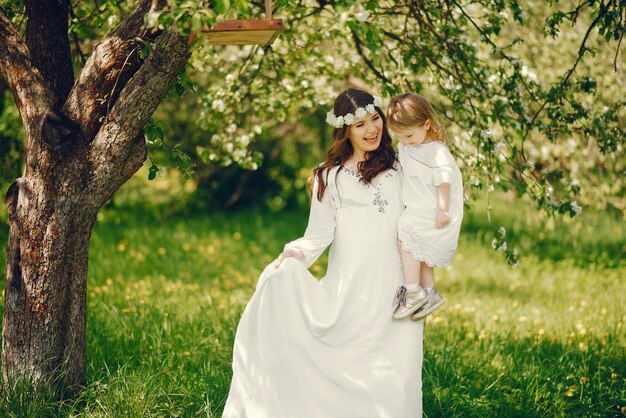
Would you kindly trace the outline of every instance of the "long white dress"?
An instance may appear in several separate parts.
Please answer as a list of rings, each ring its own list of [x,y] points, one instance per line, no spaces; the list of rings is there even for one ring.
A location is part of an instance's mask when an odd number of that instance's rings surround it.
[[[404,173],[402,191],[402,200],[406,208],[400,218],[398,226],[398,235],[404,249],[410,252],[414,259],[426,263],[431,267],[449,265],[456,250],[463,216],[463,187],[461,173],[447,146],[440,142],[433,142],[416,146],[410,146],[400,142],[398,146],[399,152],[398,156]],[[450,222],[446,227],[437,229],[435,221],[438,199],[437,186],[443,183],[450,184],[449,208]]]
[[[306,262],[287,257],[278,269],[270,263],[261,275],[255,291],[242,316],[236,334],[233,357],[233,378],[223,418],[362,418],[366,417],[409,418],[422,416],[422,385],[421,380],[423,321],[392,320],[394,293],[403,280],[397,241],[397,224],[401,209],[401,173],[392,169],[381,176],[376,185],[364,185],[352,170],[336,167],[330,170],[327,188],[321,203],[317,198],[317,181],[314,186],[309,222],[305,236],[285,246],[302,249]],[[332,241],[327,273],[320,282],[307,269]]]

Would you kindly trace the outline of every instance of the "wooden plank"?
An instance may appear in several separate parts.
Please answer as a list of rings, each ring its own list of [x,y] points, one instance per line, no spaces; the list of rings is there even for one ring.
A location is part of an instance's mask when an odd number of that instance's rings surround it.
[[[225,20],[217,22],[215,25],[214,31],[243,30],[283,30],[283,19],[242,19],[240,20]]]
[[[201,29],[206,35],[210,44],[217,45],[267,45],[273,43],[283,29],[283,19],[243,19],[241,20],[226,20],[217,22],[213,30],[204,28]]]
[[[237,31],[229,30],[227,31],[211,31],[206,33],[209,43],[215,45],[265,45],[273,43],[273,42],[282,31],[252,30],[241,30]]]

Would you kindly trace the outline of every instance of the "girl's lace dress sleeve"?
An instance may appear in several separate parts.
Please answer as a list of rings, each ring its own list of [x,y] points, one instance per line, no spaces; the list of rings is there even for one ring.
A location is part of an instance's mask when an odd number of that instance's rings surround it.
[[[331,194],[331,184],[327,185],[321,203],[317,197],[317,193],[319,186],[317,176],[315,178],[312,195],[312,200],[308,224],[304,236],[285,245],[285,250],[290,249],[302,250],[305,258],[304,262],[308,268],[311,266],[330,244],[334,238],[336,219],[336,211]]]

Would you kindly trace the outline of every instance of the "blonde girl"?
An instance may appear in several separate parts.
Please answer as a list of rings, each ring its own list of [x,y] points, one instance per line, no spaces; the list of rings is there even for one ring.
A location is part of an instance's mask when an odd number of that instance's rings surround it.
[[[395,307],[393,318],[400,319],[410,316],[414,320],[422,319],[440,307],[445,301],[435,288],[433,266],[447,266],[455,253],[463,215],[463,189],[461,173],[446,144],[447,136],[430,103],[422,96],[407,92],[392,99],[388,112],[389,129],[399,137],[399,159],[403,171],[402,198],[405,208],[398,223],[398,241],[404,273],[404,284],[399,287],[394,301]]]

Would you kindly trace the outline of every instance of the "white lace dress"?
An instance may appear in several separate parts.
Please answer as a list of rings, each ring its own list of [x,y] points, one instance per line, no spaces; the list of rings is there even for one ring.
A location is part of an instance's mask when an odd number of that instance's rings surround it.
[[[431,266],[448,266],[456,250],[463,214],[463,187],[461,173],[447,146],[439,141],[417,146],[410,146],[400,142],[398,146],[399,152],[398,156],[404,173],[402,197],[405,208],[398,225],[398,236],[404,249],[410,252],[415,260],[424,262]],[[449,213],[451,220],[449,225],[440,229],[436,228],[435,220],[437,205],[437,186],[443,183],[450,183]]]
[[[403,280],[397,241],[397,224],[401,210],[401,174],[393,169],[384,173],[375,186],[362,184],[354,172],[345,168],[330,169],[329,183],[321,203],[316,199],[317,181],[314,187],[309,223],[304,236],[286,245],[303,250],[306,258],[305,263],[288,257],[279,268],[268,265],[259,279],[256,290],[243,313],[236,334],[233,356],[233,378],[223,418],[361,418],[366,417],[405,418],[422,417],[422,394],[421,385],[423,321],[392,320],[394,293]],[[307,269],[332,241],[326,276],[319,282]]]

